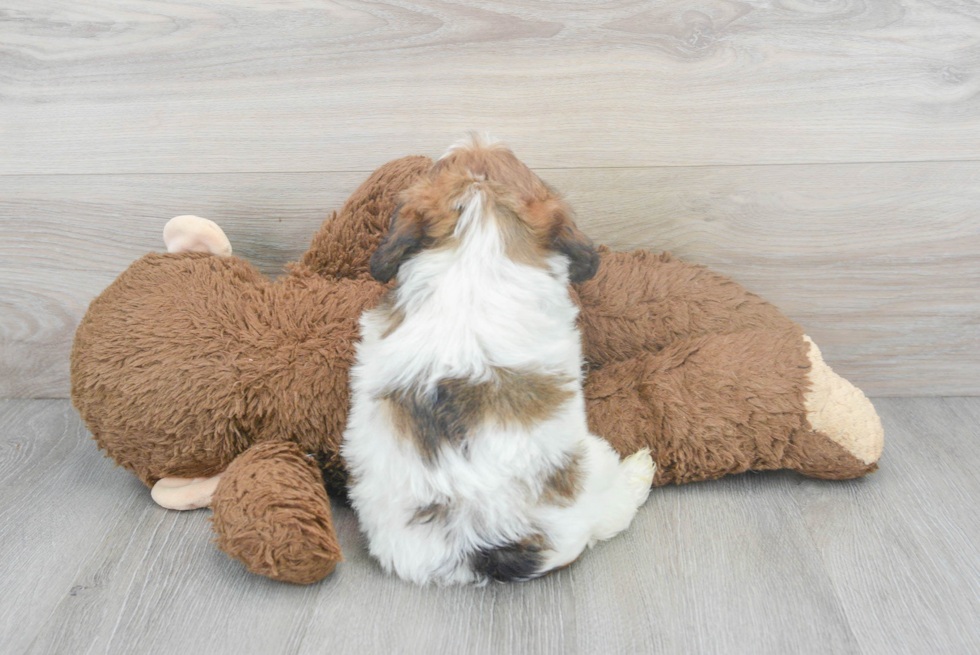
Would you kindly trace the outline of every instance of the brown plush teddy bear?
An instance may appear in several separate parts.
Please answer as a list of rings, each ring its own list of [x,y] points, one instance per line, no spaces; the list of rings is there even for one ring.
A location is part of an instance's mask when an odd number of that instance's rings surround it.
[[[231,256],[231,246],[216,224],[192,216],[173,219],[164,231],[170,254],[149,254],[134,263],[93,302],[78,328],[72,353],[72,400],[102,449],[147,484],[160,504],[175,508],[212,507],[218,546],[257,573],[296,583],[313,583],[330,573],[342,556],[334,535],[327,492],[343,495],[347,476],[338,451],[348,409],[348,373],[353,361],[360,313],[378,303],[388,287],[370,277],[369,259],[384,237],[400,192],[429,172],[433,162],[422,156],[390,161],[372,175],[314,237],[309,251],[277,282],[268,281],[247,262]],[[624,456],[649,446],[657,466],[655,485],[703,480],[749,470],[790,469],[812,477],[844,480],[876,469],[884,440],[879,419],[864,394],[831,371],[803,330],[766,302],[721,275],[663,254],[601,250],[598,275],[575,288],[588,372],[585,390],[590,427]]]

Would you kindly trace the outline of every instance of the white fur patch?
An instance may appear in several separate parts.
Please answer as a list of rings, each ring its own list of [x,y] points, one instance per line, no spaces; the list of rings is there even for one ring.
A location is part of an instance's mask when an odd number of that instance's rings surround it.
[[[499,143],[499,140],[491,136],[489,132],[485,132],[481,133],[475,130],[467,133],[466,135],[450,146],[440,159],[443,159],[454,152],[461,150],[477,149],[495,145]]]

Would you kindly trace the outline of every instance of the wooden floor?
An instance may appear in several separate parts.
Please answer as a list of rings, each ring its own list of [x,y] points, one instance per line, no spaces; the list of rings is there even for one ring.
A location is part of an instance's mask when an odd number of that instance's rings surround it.
[[[814,481],[786,473],[742,475],[714,482],[656,489],[627,533],[590,551],[573,566],[540,581],[480,588],[416,588],[384,574],[367,556],[350,509],[336,507],[335,518],[347,559],[327,581],[304,588],[253,576],[210,544],[209,510],[181,513],[159,509],[136,479],[101,457],[67,400],[0,400],[0,651],[7,653],[454,653],[822,653],[980,653],[980,477],[980,398],[876,399],[888,438],[881,471],[865,479],[840,483]]]

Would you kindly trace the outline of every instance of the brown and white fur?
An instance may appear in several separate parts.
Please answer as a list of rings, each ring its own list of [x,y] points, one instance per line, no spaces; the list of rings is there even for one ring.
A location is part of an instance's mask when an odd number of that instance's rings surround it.
[[[566,285],[593,277],[599,261],[593,245],[575,226],[563,201],[505,147],[472,137],[452,147],[423,180],[405,192],[385,240],[370,262],[373,276],[382,281],[398,278],[383,304],[361,316],[362,338],[352,372],[352,407],[341,451],[351,472],[350,497],[372,553],[387,570],[415,583],[457,583],[531,579],[573,562],[586,547],[624,531],[649,493],[655,467],[646,449],[622,461],[607,443],[588,432],[582,388],[582,356],[576,309]]]

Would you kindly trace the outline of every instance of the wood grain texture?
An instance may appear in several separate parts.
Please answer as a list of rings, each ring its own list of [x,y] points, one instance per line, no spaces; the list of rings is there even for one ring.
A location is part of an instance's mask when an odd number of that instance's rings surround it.
[[[707,167],[581,171],[557,177],[590,233],[617,249],[669,250],[684,259],[706,265],[729,276],[770,301],[803,326],[821,348],[830,366],[871,395],[980,395],[980,205],[980,164],[972,162],[870,165]]]
[[[538,170],[541,175],[566,193],[584,229],[598,241],[619,249],[667,250],[731,276],[774,303],[808,330],[837,371],[872,395],[980,394],[980,222],[976,213],[980,203],[980,162],[945,163],[563,170]],[[92,298],[144,252],[162,249],[160,233],[167,217],[192,212],[214,219],[225,228],[236,252],[270,275],[281,271],[285,262],[299,257],[320,223],[368,174],[358,173],[165,175],[153,176],[8,176],[0,206],[0,396],[65,397],[68,392],[68,356],[74,329]]]
[[[173,215],[193,213],[217,220],[232,241],[235,251],[269,275],[281,274],[284,264],[301,256],[321,222],[366,178],[366,173],[340,174],[320,175],[219,175],[6,177],[0,199],[0,360],[0,397],[66,397],[68,392],[68,357],[75,328],[92,300],[132,262],[150,251],[163,251],[162,228]]]
[[[68,401],[31,401],[0,401],[0,535],[0,643],[5,653],[24,653],[36,638],[43,623],[61,604],[71,604],[100,588],[111,569],[105,569],[84,580],[78,576],[108,537],[115,548],[127,542],[137,516],[150,509],[148,492],[139,481],[101,457]]]
[[[704,483],[655,489],[628,532],[591,550],[569,568],[535,582],[482,587],[418,588],[384,574],[368,556],[351,510],[335,504],[335,520],[346,560],[329,579],[309,587],[290,586],[252,575],[213,547],[206,511],[175,513],[156,508],[143,485],[99,455],[67,401],[0,400],[0,556],[0,640],[6,653],[241,653],[401,653],[594,654],[615,652],[760,654],[819,653],[975,652],[980,646],[980,525],[973,507],[980,492],[974,435],[980,422],[980,398],[875,399],[889,437],[881,470],[865,479],[838,483],[805,479],[789,473],[750,474]]]
[[[367,170],[404,153],[437,151],[467,128],[488,129],[508,138],[534,167],[573,167],[895,161],[977,159],[980,148],[979,9],[959,0],[784,0],[696,0],[557,3],[496,0],[382,2],[313,0],[221,1],[78,0],[69,5],[51,0],[6,0],[0,17],[1,173],[125,173]]]
[[[858,653],[858,648],[790,496],[777,493],[772,480],[754,480],[751,492],[740,493],[725,485],[657,490],[628,533],[589,551],[570,568],[525,585],[492,585],[483,589],[420,589],[382,575],[376,564],[364,557],[365,548],[348,511],[343,511],[340,536],[347,557],[334,592],[320,596],[299,653],[319,653],[325,648],[342,652],[590,653],[668,652]],[[337,631],[338,624],[357,623],[366,614],[379,619],[373,631]],[[365,594],[364,578],[380,577],[379,585]],[[705,543],[704,534],[717,535],[717,543]],[[794,626],[790,631],[772,626]]]
[[[876,399],[875,404],[881,416],[886,436],[886,446],[879,473],[848,485],[823,484],[805,479],[794,491],[805,521],[864,654],[932,652],[967,653],[980,649],[980,521],[975,510],[980,488],[976,473],[980,464],[975,438],[980,427],[980,398],[954,398],[946,399]]]

